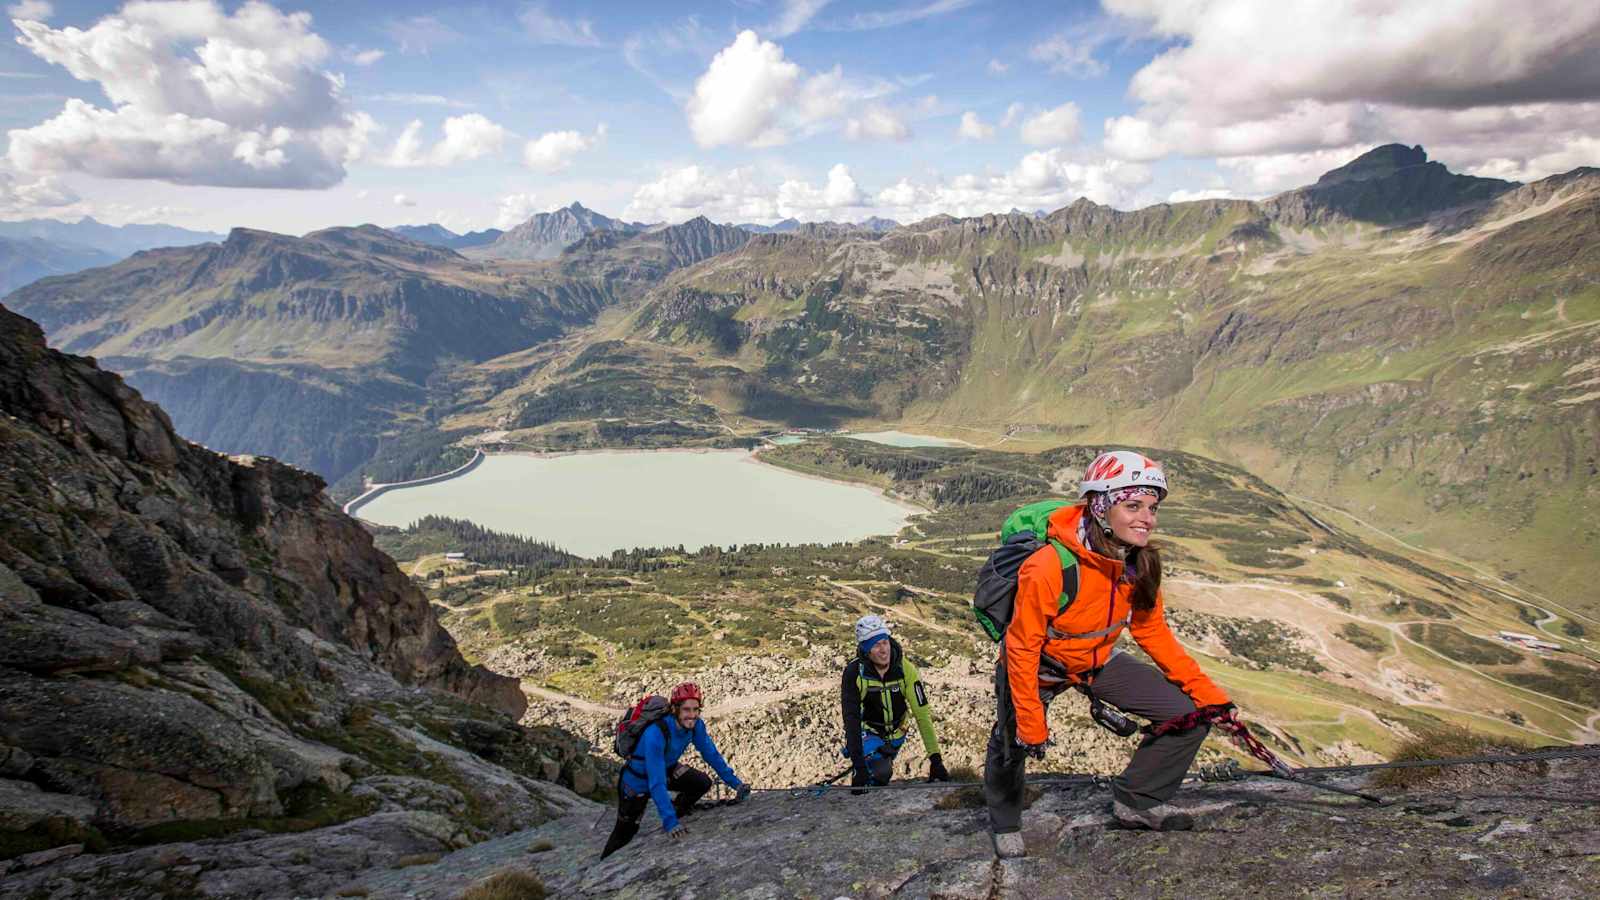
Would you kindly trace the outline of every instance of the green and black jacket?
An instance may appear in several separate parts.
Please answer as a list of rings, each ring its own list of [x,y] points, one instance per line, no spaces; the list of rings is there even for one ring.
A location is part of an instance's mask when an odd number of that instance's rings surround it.
[[[859,767],[864,765],[863,730],[868,730],[887,741],[903,738],[907,732],[907,713],[914,715],[926,751],[930,756],[941,751],[933,728],[925,689],[915,665],[903,656],[902,648],[893,638],[889,638],[892,650],[890,663],[885,674],[880,677],[876,668],[863,652],[843,668],[840,692],[845,735],[852,764]]]

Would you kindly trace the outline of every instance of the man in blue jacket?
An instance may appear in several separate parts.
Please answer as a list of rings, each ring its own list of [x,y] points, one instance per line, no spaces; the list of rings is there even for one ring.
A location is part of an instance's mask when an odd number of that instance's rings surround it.
[[[719,753],[700,717],[703,699],[699,687],[686,681],[674,688],[670,696],[671,713],[641,732],[632,756],[623,770],[620,783],[618,819],[602,853],[603,859],[630,842],[639,830],[641,818],[649,800],[654,800],[665,831],[671,839],[681,839],[687,832],[680,820],[713,785],[709,776],[678,761],[691,743],[724,783],[736,790],[734,802],[742,802],[750,795],[750,788],[738,779]],[[673,800],[668,792],[677,792],[677,799]]]

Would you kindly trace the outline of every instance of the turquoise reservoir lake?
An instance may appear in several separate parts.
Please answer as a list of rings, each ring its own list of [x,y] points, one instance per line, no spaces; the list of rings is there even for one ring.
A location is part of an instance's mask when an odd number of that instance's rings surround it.
[[[428,514],[467,519],[485,527],[545,541],[582,556],[606,555],[615,549],[681,545],[692,550],[710,544],[835,542],[896,533],[918,508],[890,500],[875,489],[810,477],[758,462],[746,451],[598,451],[557,456],[493,455],[462,477],[432,484],[388,491],[360,507],[356,515],[371,522],[403,527]]]
[[[849,438],[905,448],[926,447],[969,447],[973,445],[960,440],[934,437],[892,430],[888,431],[859,433],[841,435]]]

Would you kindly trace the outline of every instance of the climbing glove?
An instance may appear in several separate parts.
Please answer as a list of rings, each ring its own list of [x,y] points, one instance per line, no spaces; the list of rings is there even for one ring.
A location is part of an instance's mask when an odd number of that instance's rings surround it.
[[[856,766],[853,770],[851,779],[852,795],[861,795],[868,792],[864,789],[868,784],[869,780],[867,772],[864,766]]]
[[[1047,748],[1054,744],[1048,738],[1042,742],[1031,744],[1017,740],[1017,747],[1027,756],[1037,760],[1044,760]]]
[[[745,784],[740,784],[736,791],[732,802],[736,804],[742,803],[750,797],[751,793],[751,788]]]
[[[942,754],[936,753],[929,756],[929,782],[948,782],[951,780],[948,772],[942,761]]]

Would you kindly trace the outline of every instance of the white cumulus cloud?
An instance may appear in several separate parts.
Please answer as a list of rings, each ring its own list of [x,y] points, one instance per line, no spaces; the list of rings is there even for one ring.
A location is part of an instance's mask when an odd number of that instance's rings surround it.
[[[906,222],[941,213],[964,216],[1006,212],[1014,208],[1030,212],[1036,209],[1054,210],[1081,198],[1108,205],[1126,207],[1153,176],[1145,166],[1116,160],[1092,160],[1071,158],[1058,147],[1025,155],[1012,170],[998,175],[965,174],[918,183],[904,177],[894,185],[879,191],[874,198],[879,213]]]
[[[787,59],[781,46],[747,29],[716,54],[697,82],[685,108],[692,136],[701,147],[732,145],[768,148],[837,124],[853,139],[901,140],[911,133],[901,113],[875,102],[902,89],[900,84],[882,80],[863,82],[848,78],[840,67],[809,75],[797,64]]]
[[[1037,114],[1023,121],[1020,130],[1021,139],[1026,143],[1037,146],[1070,144],[1077,141],[1080,131],[1080,110],[1074,102],[1067,102],[1057,107]]]
[[[789,177],[776,184],[758,178],[753,168],[745,167],[722,171],[695,165],[666,170],[657,179],[639,187],[624,213],[624,218],[649,221],[681,222],[701,214],[719,222],[768,221],[791,217],[808,221],[841,220],[864,217],[867,198],[845,164],[831,166],[820,186],[800,178]]]
[[[862,206],[863,196],[845,164],[836,164],[829,171],[825,184],[819,189],[804,181],[793,179],[784,181],[778,188],[776,201],[779,215],[814,220],[839,217],[847,211]]]
[[[753,171],[747,167],[720,172],[696,164],[666,170],[655,180],[638,187],[622,216],[631,220],[679,222],[701,215],[720,221],[747,221],[779,218],[773,189],[764,187],[755,180]]]
[[[22,177],[0,169],[0,218],[32,218],[65,207],[77,204],[82,198],[56,176]]]
[[[995,136],[995,127],[983,122],[976,112],[966,111],[962,115],[958,129],[958,136],[963,139],[972,140],[987,140]]]
[[[1010,65],[996,58],[991,58],[987,64],[986,69],[988,73],[993,76],[1000,76],[1005,74],[1010,70]]]
[[[387,165],[400,168],[427,167],[446,167],[483,158],[500,152],[509,134],[506,129],[480,114],[472,113],[445,119],[442,128],[442,138],[431,147],[424,147],[422,120],[414,120],[407,126],[387,156],[380,161]]]
[[[1222,188],[1194,190],[1180,189],[1172,192],[1165,200],[1169,203],[1178,203],[1203,200],[1222,199],[1231,199],[1234,195],[1230,189]]]
[[[497,213],[494,227],[504,230],[510,230],[543,210],[536,200],[535,193],[515,193],[500,197],[497,206]]]
[[[1543,166],[1584,158],[1585,139],[1594,133],[1600,88],[1600,4],[1480,0],[1422,3],[1399,0],[1289,0],[1268,4],[1245,0],[1192,0],[1181,5],[1153,0],[1105,0],[1106,9],[1175,43],[1135,74],[1128,91],[1139,107],[1134,114],[1107,120],[1105,149],[1123,159],[1148,160],[1177,155],[1251,158],[1252,183],[1269,183],[1288,157],[1399,140],[1426,145],[1432,155],[1462,169],[1490,165],[1529,176],[1550,174]]]
[[[570,168],[575,157],[591,149],[603,139],[608,131],[606,125],[600,124],[592,134],[586,135],[574,130],[549,132],[529,141],[524,148],[524,161],[528,167],[548,173],[558,172]]]
[[[802,77],[801,67],[785,58],[781,47],[747,30],[740,33],[732,44],[717,53],[707,70],[696,83],[694,92],[687,105],[690,129],[697,143],[704,148],[733,143],[767,147],[787,141],[778,121],[780,110],[793,94]]]
[[[404,193],[398,193],[393,196],[393,201],[395,205],[403,207],[416,207],[417,201]]]
[[[673,168],[637,189],[623,217],[636,220],[680,222],[701,214],[720,222],[766,222],[791,216],[806,221],[856,221],[874,214],[909,222],[941,212],[961,216],[1008,211],[1013,208],[1054,210],[1081,198],[1126,209],[1153,178],[1148,168],[1142,164],[1072,155],[1058,147],[1026,154],[1011,170],[998,174],[965,174],[916,180],[905,176],[877,190],[862,187],[845,164],[832,165],[821,184],[790,176],[775,184],[747,166],[723,171],[697,165]]]
[[[341,81],[321,69],[332,48],[312,30],[309,14],[283,14],[267,3],[249,2],[229,14],[212,0],[185,3],[131,3],[87,29],[51,27],[39,21],[17,21],[18,43],[43,60],[63,67],[79,80],[97,82],[114,107],[108,110],[78,99],[68,101],[58,115],[36,126],[10,131],[8,158],[19,169],[38,172],[82,171],[107,178],[147,178],[202,185],[306,188],[332,186],[345,176],[344,166],[359,155],[375,127],[370,118],[349,109],[341,93]]]

